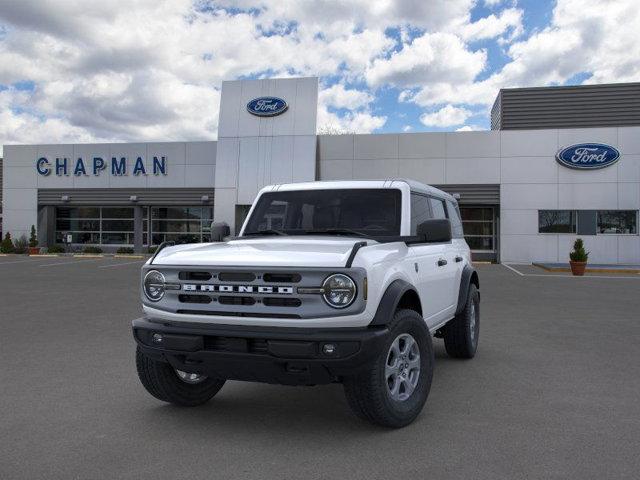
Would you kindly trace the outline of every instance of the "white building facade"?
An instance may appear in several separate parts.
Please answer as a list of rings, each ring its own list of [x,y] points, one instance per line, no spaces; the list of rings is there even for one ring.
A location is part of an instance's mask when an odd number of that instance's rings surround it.
[[[638,211],[640,207],[640,126],[503,130],[467,132],[342,135],[316,135],[318,84],[317,78],[224,81],[222,91],[218,142],[55,145],[8,145],[4,146],[2,230],[17,238],[36,226],[42,247],[70,239],[73,246],[96,244],[107,250],[129,245],[139,251],[166,240],[207,242],[210,221],[225,221],[237,230],[260,187],[268,184],[318,180],[410,178],[458,194],[467,239],[476,258],[516,263],[566,262],[575,237],[583,238],[593,263],[640,264],[640,238],[638,234]],[[572,169],[558,161],[558,153],[568,147],[596,145],[618,154],[597,169]],[[261,109],[282,108],[277,116]],[[253,100],[269,99],[253,109]]]

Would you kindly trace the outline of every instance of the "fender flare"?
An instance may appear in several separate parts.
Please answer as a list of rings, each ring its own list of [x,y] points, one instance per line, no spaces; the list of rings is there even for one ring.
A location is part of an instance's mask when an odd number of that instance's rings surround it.
[[[471,266],[467,264],[464,268],[462,273],[459,291],[458,302],[457,304],[456,315],[460,314],[464,309],[466,305],[467,301],[468,293],[471,283],[474,283],[479,290],[479,282],[478,275],[475,269]]]
[[[407,291],[413,291],[417,296],[418,294],[415,288],[409,283],[401,279],[396,279],[388,286],[380,301],[375,316],[369,326],[381,326],[389,324],[393,318],[402,297]]]

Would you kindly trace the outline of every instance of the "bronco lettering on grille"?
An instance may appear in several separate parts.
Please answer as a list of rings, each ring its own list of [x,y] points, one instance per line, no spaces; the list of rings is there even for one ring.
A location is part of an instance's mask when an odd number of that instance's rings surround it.
[[[290,286],[264,286],[242,285],[225,285],[203,284],[183,284],[181,288],[185,291],[202,292],[238,293],[275,294],[294,294],[294,289]]]

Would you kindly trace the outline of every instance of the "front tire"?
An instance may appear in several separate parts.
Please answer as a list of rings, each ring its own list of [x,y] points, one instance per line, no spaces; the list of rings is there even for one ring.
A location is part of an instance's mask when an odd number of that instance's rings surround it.
[[[146,356],[138,347],[136,351],[136,363],[138,375],[142,384],[151,395],[160,400],[180,406],[197,406],[208,402],[224,386],[225,380],[210,378],[176,370],[168,363],[155,360]]]
[[[358,375],[344,380],[344,388],[349,405],[357,416],[377,425],[394,428],[402,427],[412,423],[421,411],[430,391],[433,373],[434,355],[431,336],[422,317],[416,311],[403,309],[396,312],[393,319],[391,332],[378,357]]]
[[[474,357],[477,350],[480,328],[480,322],[479,293],[475,284],[471,284],[469,288],[467,300],[465,307],[462,312],[447,324],[443,329],[445,348],[449,356],[456,358],[460,358],[469,359]]]

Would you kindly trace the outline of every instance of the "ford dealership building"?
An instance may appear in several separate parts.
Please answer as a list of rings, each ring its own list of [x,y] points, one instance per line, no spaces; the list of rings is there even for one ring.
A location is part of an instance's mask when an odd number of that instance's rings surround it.
[[[492,131],[468,132],[335,135],[316,135],[318,84],[317,78],[226,81],[222,86],[218,141],[157,143],[6,145],[0,171],[2,178],[2,230],[17,238],[36,226],[42,247],[68,240],[78,248],[85,244],[100,245],[105,251],[126,245],[142,251],[165,240],[208,241],[210,221],[224,221],[238,229],[259,189],[267,184],[320,180],[409,178],[433,185],[458,196],[467,240],[476,258],[506,262],[566,262],[575,237],[583,238],[593,263],[640,264],[640,238],[638,234],[638,211],[640,207],[640,83],[562,87],[550,87],[501,90],[492,109]]]

